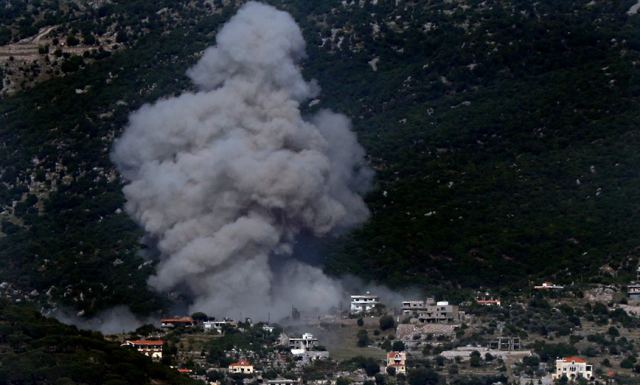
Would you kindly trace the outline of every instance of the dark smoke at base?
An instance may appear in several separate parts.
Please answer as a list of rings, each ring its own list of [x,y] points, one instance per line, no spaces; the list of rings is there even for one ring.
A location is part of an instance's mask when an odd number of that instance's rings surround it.
[[[303,80],[298,63],[304,56],[305,44],[300,29],[289,14],[256,2],[249,2],[219,31],[216,45],[207,49],[199,62],[187,72],[198,90],[144,106],[132,114],[123,134],[115,143],[112,159],[127,182],[124,192],[127,199],[126,210],[152,237],[157,238],[161,261],[149,284],[159,291],[171,291],[185,285],[193,296],[191,309],[219,316],[241,313],[262,320],[269,314],[276,319],[290,313],[292,304],[300,309],[326,310],[339,306],[345,295],[341,281],[328,277],[318,268],[303,262],[291,252],[300,233],[322,238],[364,222],[370,214],[361,196],[369,189],[372,172],[365,164],[364,151],[351,130],[350,121],[343,115],[326,110],[304,119],[299,106],[319,94],[318,85]]]

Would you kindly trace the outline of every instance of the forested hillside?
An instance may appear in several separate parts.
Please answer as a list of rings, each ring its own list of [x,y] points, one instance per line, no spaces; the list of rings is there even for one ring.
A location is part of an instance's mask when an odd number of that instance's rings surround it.
[[[196,383],[175,370],[151,361],[151,359],[131,349],[123,348],[116,343],[107,341],[98,333],[79,330],[71,326],[64,325],[55,320],[43,317],[37,312],[26,306],[16,306],[0,300],[0,378],[0,384],[46,385],[53,384],[121,385],[126,384],[191,384]]]
[[[553,275],[564,281],[603,279],[594,275],[604,263],[626,272],[638,261],[636,249],[640,244],[640,113],[640,15],[626,14],[633,1],[423,1],[384,0],[342,1],[274,0],[269,2],[291,12],[303,29],[308,44],[304,68],[307,78],[316,78],[323,88],[318,102],[307,109],[329,108],[349,114],[376,174],[375,187],[367,199],[373,216],[363,228],[331,241],[327,248],[328,269],[336,274],[348,272],[395,286],[449,283],[467,286],[524,285],[527,281]],[[154,267],[139,255],[141,233],[122,210],[121,182],[108,157],[111,143],[126,122],[128,113],[146,102],[188,88],[184,73],[205,47],[214,43],[215,30],[234,12],[236,4],[176,1],[180,22],[160,19],[153,27],[138,31],[120,27],[110,13],[125,15],[135,12],[140,20],[171,5],[135,6],[144,2],[111,2],[92,10],[112,31],[129,30],[126,47],[0,101],[0,196],[2,232],[0,239],[0,279],[51,303],[69,303],[89,314],[112,304],[127,303],[140,313],[160,307],[164,301],[146,289],[146,279]],[[72,28],[74,19],[62,20]]]

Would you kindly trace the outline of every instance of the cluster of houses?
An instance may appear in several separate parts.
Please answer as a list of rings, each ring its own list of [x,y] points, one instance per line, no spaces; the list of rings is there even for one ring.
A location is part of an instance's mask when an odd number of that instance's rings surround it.
[[[402,301],[395,313],[399,322],[395,330],[395,338],[404,343],[409,352],[414,351],[424,335],[454,339],[455,332],[462,323],[470,320],[469,316],[457,306],[446,301],[438,301],[433,298]],[[490,355],[496,358],[518,360],[533,354],[530,350],[524,349],[518,337],[503,336],[488,342],[486,346],[463,346],[438,353],[445,358],[461,362],[469,359],[473,354]],[[283,330],[277,341],[278,355],[286,351],[300,369],[316,360],[328,360],[330,356],[328,351],[320,345],[320,341],[312,333],[306,332],[296,335],[288,335]],[[205,333],[225,334],[231,329],[238,329],[239,323],[229,319],[196,321],[191,317],[182,316],[160,319],[162,329],[187,328],[197,327]],[[551,377],[554,381],[564,377],[571,381],[581,379],[594,380],[594,367],[579,357],[566,357],[556,360],[556,368]],[[353,295],[350,298],[349,315],[359,317],[366,315],[388,313],[380,298],[374,294],[367,292],[363,294]],[[133,348],[154,360],[162,360],[165,341],[158,338],[143,340],[138,339],[124,341],[121,345]],[[381,368],[387,374],[406,374],[408,370],[407,365],[407,351],[389,351]],[[249,355],[230,364],[225,369],[228,374],[239,374],[254,378],[261,375],[251,362],[255,358]],[[474,301],[481,306],[501,306],[501,300],[488,292],[478,292]],[[291,385],[298,384],[300,380],[279,379],[261,381],[267,385]],[[536,290],[559,290],[562,286],[546,282],[535,287]],[[273,332],[276,327],[266,324],[262,326],[265,331]],[[182,373],[194,376],[189,369],[177,368]],[[258,367],[263,368],[265,363],[258,363]],[[638,297],[640,298],[640,282],[638,287]],[[638,283],[640,280],[640,268],[638,274]]]

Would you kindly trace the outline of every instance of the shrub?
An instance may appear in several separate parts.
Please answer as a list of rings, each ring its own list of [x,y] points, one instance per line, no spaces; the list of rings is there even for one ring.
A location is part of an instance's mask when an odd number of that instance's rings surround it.
[[[391,329],[395,327],[395,322],[392,316],[388,315],[383,315],[385,316],[380,317],[379,321],[380,329],[384,331],[385,330]]]
[[[435,385],[439,383],[439,375],[434,371],[429,369],[423,368],[418,368],[413,370],[409,371],[408,377],[408,381],[409,385]]]
[[[395,351],[403,351],[405,350],[405,346],[403,342],[399,340],[398,341],[394,341],[392,345],[392,350]]]

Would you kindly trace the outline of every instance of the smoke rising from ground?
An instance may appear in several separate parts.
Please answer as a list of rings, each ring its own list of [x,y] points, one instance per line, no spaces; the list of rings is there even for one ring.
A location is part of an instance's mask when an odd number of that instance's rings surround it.
[[[80,329],[99,331],[104,334],[114,334],[132,331],[145,324],[153,324],[158,322],[154,318],[141,319],[137,317],[125,306],[121,305],[101,312],[92,318],[84,318],[79,316],[72,311],[67,309],[56,309],[52,312],[44,313],[45,315],[54,317],[62,323],[70,325],[74,325]]]
[[[291,254],[298,235],[302,233],[322,237],[364,222],[370,214],[361,196],[369,188],[372,172],[365,164],[364,151],[351,130],[349,118],[326,109],[308,118],[301,115],[300,104],[316,96],[319,91],[317,84],[303,80],[298,63],[304,56],[305,43],[298,25],[289,14],[256,2],[248,2],[218,33],[215,46],[208,48],[200,61],[187,73],[198,90],[143,106],[132,114],[123,134],[115,143],[112,158],[125,180],[126,209],[158,242],[161,261],[150,283],[156,290],[169,291],[178,286],[187,286],[195,298],[191,309],[221,316],[242,311],[243,315],[264,318],[268,314],[274,317],[288,315],[292,305],[302,309],[327,310],[345,299],[341,283],[325,275],[316,267],[298,261]]]

